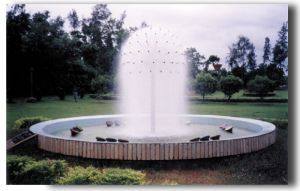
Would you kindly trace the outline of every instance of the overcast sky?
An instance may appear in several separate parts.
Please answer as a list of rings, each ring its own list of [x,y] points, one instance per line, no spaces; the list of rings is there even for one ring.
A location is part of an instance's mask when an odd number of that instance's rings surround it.
[[[212,54],[218,55],[221,59],[220,63],[224,64],[229,51],[228,48],[231,44],[237,41],[239,35],[246,35],[255,45],[257,57],[257,63],[261,63],[264,41],[267,35],[271,40],[272,47],[277,39],[277,34],[283,22],[288,20],[288,4],[194,4],[109,4],[108,7],[112,13],[113,17],[119,18],[122,12],[126,11],[127,16],[125,20],[125,27],[134,26],[140,26],[141,22],[145,21],[148,25],[163,27],[170,29],[181,36],[187,47],[194,47],[208,58]],[[26,11],[33,13],[40,11],[49,10],[52,17],[61,16],[65,19],[71,9],[75,9],[80,17],[89,17],[94,5],[90,4],[26,4]]]

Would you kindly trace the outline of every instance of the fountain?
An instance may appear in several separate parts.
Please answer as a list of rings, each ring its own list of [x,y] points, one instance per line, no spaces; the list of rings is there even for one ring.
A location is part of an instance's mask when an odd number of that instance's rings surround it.
[[[139,30],[132,34],[124,44],[121,52],[118,73],[120,88],[120,103],[119,107],[120,115],[87,116],[52,120],[33,125],[30,130],[38,135],[38,142],[39,148],[51,152],[88,158],[126,160],[172,160],[193,159],[217,157],[253,152],[267,147],[275,142],[275,126],[270,123],[254,119],[209,115],[188,115],[185,100],[187,73],[187,66],[184,54],[184,48],[178,42],[179,37],[166,30],[148,27]]]
[[[182,121],[180,114],[186,113],[185,105],[186,70],[187,66],[184,54],[184,48],[179,44],[176,36],[169,31],[158,28],[153,28],[149,27],[140,30],[136,32],[127,40],[122,49],[119,70],[119,79],[121,100],[120,113],[126,114],[126,122],[127,124],[122,133],[124,134],[134,132],[135,136],[146,137],[152,137],[174,134],[182,135],[186,129],[182,128]]]

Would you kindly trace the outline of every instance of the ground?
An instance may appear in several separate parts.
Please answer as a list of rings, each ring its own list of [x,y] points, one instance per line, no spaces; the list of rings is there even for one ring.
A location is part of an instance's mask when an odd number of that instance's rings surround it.
[[[230,103],[208,102],[202,102],[192,101],[189,108],[191,113],[198,114],[208,114],[225,115],[263,119],[277,124],[277,138],[275,144],[267,148],[257,152],[229,157],[224,157],[209,159],[178,161],[117,161],[85,159],[54,154],[37,149],[36,141],[30,141],[10,151],[9,154],[28,155],[28,152],[33,158],[40,159],[64,159],[72,165],[88,166],[92,165],[99,168],[114,167],[127,167],[143,171],[146,175],[146,180],[148,184],[287,184],[288,138],[287,140],[288,128],[288,103]],[[112,114],[117,112],[116,107],[117,101],[107,100],[97,100],[87,97],[75,103],[71,96],[68,96],[65,101],[61,101],[54,97],[49,97],[43,98],[43,101],[38,103],[25,103],[23,99],[19,99],[13,104],[7,104],[7,132],[8,138],[16,134],[18,132],[12,129],[14,121],[20,117],[31,116],[43,116],[53,118],[58,118],[85,115]],[[287,93],[281,91],[278,95],[282,97],[287,97]],[[217,92],[215,96],[221,96]]]

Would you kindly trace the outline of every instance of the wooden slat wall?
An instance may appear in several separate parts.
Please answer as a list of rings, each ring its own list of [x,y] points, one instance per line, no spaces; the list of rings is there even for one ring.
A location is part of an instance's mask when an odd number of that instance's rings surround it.
[[[160,160],[160,156],[161,152],[160,154],[161,147],[160,144],[155,144],[155,160]],[[165,160],[165,156],[163,156],[163,160]],[[165,147],[165,145],[161,146],[164,147]]]
[[[137,151],[136,150],[137,156],[137,160],[142,160],[142,144],[138,144],[136,145],[136,149]]]
[[[39,135],[38,138],[38,147],[41,149],[52,152],[66,155],[77,156],[85,158],[105,159],[122,160],[172,160],[193,159],[218,157],[241,154],[260,150],[267,147],[275,142],[276,138],[276,132],[272,132],[267,134],[253,137],[231,140],[209,141],[203,142],[181,143],[127,143],[103,143],[61,139],[48,137]]]

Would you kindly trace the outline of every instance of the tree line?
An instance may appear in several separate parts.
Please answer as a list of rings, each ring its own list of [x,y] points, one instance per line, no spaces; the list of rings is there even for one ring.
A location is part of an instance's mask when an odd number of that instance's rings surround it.
[[[217,55],[210,55],[208,59],[207,59],[193,47],[189,48],[185,52],[187,56],[189,65],[190,89],[202,95],[204,101],[205,95],[214,93],[215,91],[220,90],[230,99],[234,93],[236,93],[241,89],[245,89],[250,93],[255,93],[262,98],[268,94],[268,93],[287,85],[288,81],[287,71],[288,73],[288,23],[286,20],[282,25],[278,32],[278,38],[273,48],[271,46],[269,37],[265,37],[262,60],[263,61],[257,65],[255,46],[248,37],[242,35],[238,37],[238,40],[229,47],[229,51],[226,62],[229,67],[228,71],[219,63],[220,59]]]
[[[105,77],[105,80],[111,82],[110,78],[114,77],[115,57],[119,51],[122,42],[134,28],[126,29],[122,25],[127,14],[123,13],[120,18],[114,18],[105,4],[99,4],[94,6],[92,11],[90,17],[80,20],[75,10],[70,11],[67,19],[71,27],[71,31],[67,32],[63,29],[66,21],[59,16],[52,19],[49,11],[39,12],[30,15],[25,9],[25,5],[15,4],[7,13],[6,26],[7,24],[7,88],[9,97],[24,96],[35,96],[59,94],[72,92],[75,87],[85,91],[92,91],[91,85],[93,80]]]
[[[24,4],[14,4],[6,14],[7,42],[7,90],[8,98],[19,97],[28,97],[33,96],[39,99],[45,95],[57,95],[63,100],[65,93],[70,93],[76,89],[83,96],[85,92],[100,92],[104,93],[113,91],[115,74],[115,68],[117,63],[116,56],[120,51],[122,42],[129,36],[131,32],[136,31],[139,27],[124,28],[124,21],[126,17],[125,11],[119,18],[114,18],[111,13],[106,4],[98,4],[94,6],[89,17],[80,20],[75,10],[71,10],[66,20],[59,16],[51,19],[49,11],[39,12],[31,14],[26,11]],[[270,43],[270,39],[266,37],[264,50],[263,63],[256,65],[256,59],[255,48],[250,39],[244,36],[240,36],[237,42],[232,44],[229,49],[229,54],[226,61],[231,70],[227,71],[220,63],[220,58],[216,55],[212,55],[207,59],[194,48],[187,48],[186,55],[190,66],[191,86],[199,90],[195,84],[198,78],[203,78],[204,73],[212,76],[215,80],[219,81],[229,74],[238,77],[246,88],[247,83],[257,75],[266,76],[275,83],[277,87],[286,83],[284,70],[288,70],[284,64],[288,54],[287,39],[287,22],[283,24],[278,34],[279,35],[275,45],[272,50]],[[66,31],[64,27],[67,21],[70,25],[70,31]],[[147,27],[147,23],[143,22],[140,27]]]

